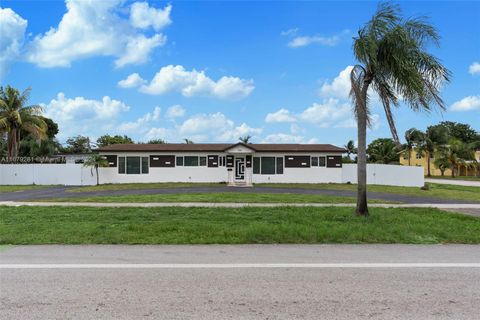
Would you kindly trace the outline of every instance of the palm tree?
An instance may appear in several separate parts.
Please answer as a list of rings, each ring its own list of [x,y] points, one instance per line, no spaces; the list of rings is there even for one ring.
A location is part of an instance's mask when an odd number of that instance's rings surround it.
[[[345,146],[344,144],[344,147],[347,153],[349,159],[352,154],[356,154],[357,153],[357,149],[356,148],[353,140],[349,140]]]
[[[408,164],[410,167],[411,163],[411,152],[416,148],[423,139],[424,133],[419,130],[415,128],[409,128],[405,133],[405,138],[406,142],[404,150],[405,153],[408,154]]]
[[[194,142],[193,141],[186,138],[184,140],[185,145],[186,144],[194,144]]]
[[[370,122],[369,95],[369,89],[373,89],[379,96],[382,103],[396,144],[400,144],[393,120],[391,106],[398,106],[400,96],[412,110],[417,111],[423,110],[430,111],[432,105],[438,105],[441,110],[445,109],[444,103],[440,96],[440,87],[444,81],[449,81],[450,73],[434,56],[426,52],[425,47],[431,41],[438,45],[439,37],[434,27],[421,18],[402,19],[399,6],[388,3],[381,3],[376,13],[368,23],[358,31],[358,35],[354,39],[353,49],[354,54],[359,63],[355,65],[351,72],[351,95],[357,120],[358,142],[358,166],[357,170],[358,184],[356,214],[368,216],[366,177],[366,129]]]
[[[83,165],[85,167],[91,167],[95,168],[96,174],[96,184],[99,185],[99,177],[98,168],[101,167],[106,167],[110,166],[107,160],[104,156],[97,154],[93,154],[88,158],[86,159]]]
[[[420,152],[424,153],[427,157],[427,176],[430,177],[431,175],[431,160],[437,149],[446,144],[448,139],[448,134],[446,128],[438,126],[433,126],[426,129],[428,130],[417,138],[419,138],[418,143],[418,148]]]
[[[4,88],[0,86],[0,133],[7,133],[7,153],[8,157],[17,157],[18,155],[22,130],[31,134],[39,141],[46,138],[48,128],[46,123],[40,116],[42,109],[40,106],[36,105],[27,106],[26,104],[29,98],[30,88],[21,93],[16,89],[10,86]]]
[[[241,143],[248,144],[250,143],[251,136],[250,135],[246,135],[246,136],[239,137],[239,140]]]

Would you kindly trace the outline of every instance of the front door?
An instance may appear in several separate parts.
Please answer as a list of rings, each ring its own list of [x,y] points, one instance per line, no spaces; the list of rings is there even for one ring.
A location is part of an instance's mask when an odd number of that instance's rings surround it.
[[[235,180],[245,180],[245,157],[236,157],[235,160]]]

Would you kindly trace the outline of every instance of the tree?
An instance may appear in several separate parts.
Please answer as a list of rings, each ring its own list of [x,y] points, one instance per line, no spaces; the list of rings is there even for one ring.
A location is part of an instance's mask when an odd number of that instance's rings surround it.
[[[40,116],[47,126],[46,134],[46,138],[42,140],[38,141],[36,137],[27,131],[21,130],[21,134],[22,138],[19,145],[19,156],[32,157],[52,156],[60,149],[60,145],[54,136],[59,133],[58,125],[52,119]]]
[[[411,163],[411,153],[419,144],[423,139],[424,133],[419,130],[415,128],[409,128],[405,133],[405,138],[406,142],[404,150],[408,157],[408,164],[410,167]]]
[[[460,141],[465,143],[469,143],[473,142],[478,138],[478,134],[470,125],[466,124],[449,121],[443,121],[438,124],[434,126],[428,128],[442,128],[442,130],[446,130],[447,134],[450,138],[456,139]]]
[[[107,134],[102,136],[97,139],[97,146],[100,147],[104,147],[109,145],[120,144],[130,144],[134,143],[132,139],[125,135],[122,136],[120,135],[111,136]]]
[[[246,136],[239,137],[239,140],[241,143],[248,144],[250,143],[250,139],[253,138],[249,135],[244,135]]]
[[[351,159],[350,156],[357,153],[357,149],[356,148],[353,140],[349,140],[345,146],[344,144],[344,147],[347,153],[347,157],[350,159]]]
[[[71,153],[75,154],[82,153],[87,153],[91,152],[90,139],[87,137],[80,135],[77,136],[68,138],[66,141],[67,146],[63,151],[67,153]]]
[[[385,164],[396,163],[398,162],[398,154],[396,150],[396,146],[394,142],[391,138],[380,138],[373,141],[369,144],[367,149],[368,161],[374,163],[381,163]]]
[[[194,142],[193,141],[186,138],[184,140],[185,145],[186,144],[194,144]]]
[[[9,157],[14,157],[18,156],[20,141],[22,137],[21,134],[22,130],[31,134],[39,141],[47,138],[47,125],[44,120],[40,117],[42,109],[39,105],[26,105],[28,100],[31,89],[27,88],[22,94],[16,89],[10,86],[4,88],[0,86],[0,132],[6,132],[7,136],[7,153]]]
[[[366,129],[370,122],[369,95],[369,89],[375,91],[380,97],[395,143],[400,145],[393,118],[391,106],[399,106],[399,95],[413,111],[431,110],[432,106],[439,106],[442,110],[446,108],[440,96],[440,88],[443,82],[449,81],[450,73],[436,58],[424,49],[429,42],[439,43],[439,36],[434,27],[422,18],[416,18],[402,19],[399,6],[388,3],[380,3],[376,13],[366,25],[359,29],[358,34],[354,39],[353,47],[354,55],[359,63],[354,66],[350,74],[351,86],[351,96],[357,121],[358,141],[358,166],[357,170],[358,182],[356,214],[368,216],[366,177]]]
[[[447,143],[448,139],[448,134],[446,128],[439,126],[432,126],[428,127],[426,133],[422,134],[419,141],[418,148],[420,152],[425,153],[427,160],[427,176],[430,177],[431,175],[431,157],[435,154],[436,150]]]
[[[167,142],[165,140],[161,139],[154,139],[150,140],[146,143],[149,144],[166,144]]]
[[[96,184],[99,185],[99,177],[98,168],[101,167],[108,167],[109,164],[105,157],[101,155],[97,154],[93,154],[88,158],[86,159],[83,165],[85,167],[92,167],[95,169],[96,175]]]

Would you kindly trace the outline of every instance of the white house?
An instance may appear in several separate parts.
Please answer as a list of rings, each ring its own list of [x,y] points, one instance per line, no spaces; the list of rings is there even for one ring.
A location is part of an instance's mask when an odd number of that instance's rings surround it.
[[[182,182],[222,182],[235,186],[250,186],[254,183],[342,183],[342,154],[346,150],[329,144],[248,144],[238,143],[236,144],[120,144],[103,147],[98,149],[99,154],[104,155],[109,163],[109,168],[101,168],[101,177],[102,183]]]

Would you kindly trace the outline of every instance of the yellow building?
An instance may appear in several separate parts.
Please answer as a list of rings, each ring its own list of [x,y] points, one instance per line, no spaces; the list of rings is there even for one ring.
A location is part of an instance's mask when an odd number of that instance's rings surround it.
[[[412,150],[410,154],[410,159],[403,151],[400,155],[400,161],[399,161],[401,165],[420,166],[424,167],[424,172],[427,177],[428,173],[428,161],[427,154],[418,152],[416,150]],[[473,160],[472,162],[460,165],[456,168],[455,172],[455,176],[480,176],[480,167],[474,164]],[[434,163],[435,159],[434,159],[433,154],[430,159],[430,174],[433,176],[441,176],[441,171],[436,167]],[[480,163],[480,150],[475,152],[475,158],[477,163]],[[451,176],[451,169],[447,169],[443,172],[445,176]]]

